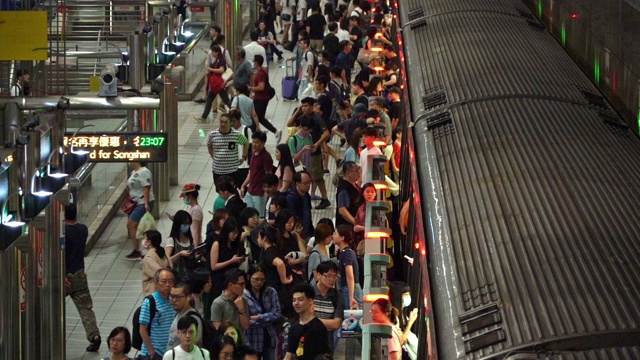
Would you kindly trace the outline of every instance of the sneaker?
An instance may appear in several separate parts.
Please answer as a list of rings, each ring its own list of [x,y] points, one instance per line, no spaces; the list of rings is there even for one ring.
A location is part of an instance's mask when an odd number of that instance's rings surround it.
[[[194,100],[195,103],[202,104],[206,102],[206,100],[201,98],[199,99]]]
[[[99,350],[101,342],[101,340],[100,336],[95,336],[90,342],[89,346],[86,349],[87,352],[96,352]]]
[[[320,203],[315,207],[315,209],[320,210],[328,208],[331,204],[328,199],[322,199]]]
[[[276,131],[275,135],[276,139],[276,142],[279,144],[281,140],[282,136],[282,132],[283,131],[280,130]]]
[[[136,261],[141,260],[141,256],[142,256],[141,252],[137,250],[133,250],[130,254],[125,257],[127,259],[125,260]]]
[[[195,117],[195,120],[199,123],[205,123],[206,121],[206,119],[202,117]]]
[[[282,57],[283,56],[279,57],[277,61],[279,65],[280,64],[283,62],[284,58]]]

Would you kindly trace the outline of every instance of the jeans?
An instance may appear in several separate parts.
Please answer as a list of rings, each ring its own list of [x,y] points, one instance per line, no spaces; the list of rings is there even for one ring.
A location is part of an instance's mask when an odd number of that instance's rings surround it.
[[[363,308],[363,293],[362,289],[360,285],[357,281],[357,278],[356,281],[354,292],[354,297],[358,304],[358,308],[361,309]],[[345,309],[350,309],[349,289],[348,286],[344,286],[340,289],[340,293],[342,294],[344,301],[345,305]]]
[[[243,200],[247,205],[247,207],[251,207],[257,210],[261,218],[264,217],[264,210],[265,206],[264,202],[264,198],[263,196],[251,195],[251,194],[247,192]]]
[[[278,130],[271,124],[269,120],[265,117],[269,101],[270,100],[264,99],[254,99],[254,108],[259,119],[260,124],[264,126],[268,130],[274,133]]]

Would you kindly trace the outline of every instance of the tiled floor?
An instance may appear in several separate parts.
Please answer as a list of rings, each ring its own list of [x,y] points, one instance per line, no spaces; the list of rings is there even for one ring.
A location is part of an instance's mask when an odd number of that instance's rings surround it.
[[[125,326],[131,329],[131,316],[142,300],[141,288],[140,262],[127,261],[124,257],[132,250],[126,239],[126,216],[120,212],[111,222],[91,252],[85,259],[86,272],[89,280],[89,287],[93,296],[94,308],[103,341],[100,351],[96,353],[85,353],[87,343],[82,325],[77,311],[71,300],[67,298],[66,311],[66,359],[100,359],[108,355],[108,345],[105,341],[110,331],[117,326]],[[204,209],[212,209],[216,194],[212,186],[211,163],[206,147],[206,137],[209,131],[218,126],[217,117],[205,124],[195,123],[194,116],[200,116],[204,106],[190,102],[180,102],[179,107],[179,117],[180,127],[178,139],[180,185],[194,181],[202,186],[199,200]],[[276,128],[284,130],[286,120],[291,114],[298,103],[285,101],[279,96],[270,102],[267,115]],[[161,213],[172,213],[185,207],[179,197],[180,187],[171,187],[171,201],[159,203]],[[335,189],[328,180],[329,197],[333,206],[321,211],[313,210],[315,222],[323,217],[333,218],[335,211]],[[272,85],[280,95],[281,79],[285,70],[276,63],[271,65],[269,72]],[[166,215],[162,215],[158,223],[160,233],[167,234],[171,225]],[[275,153],[275,137],[270,133],[268,137],[267,148],[271,154]],[[335,171],[335,162],[330,160],[330,170]],[[205,221],[211,220],[207,213]],[[338,149],[338,145],[334,144],[334,149]],[[129,355],[134,356],[134,350]]]

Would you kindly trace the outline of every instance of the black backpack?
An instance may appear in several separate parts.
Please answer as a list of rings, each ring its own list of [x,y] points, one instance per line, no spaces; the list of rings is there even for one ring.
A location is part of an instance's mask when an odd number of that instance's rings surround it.
[[[141,350],[143,340],[140,334],[140,326],[139,319],[141,310],[141,306],[136,309],[134,313],[132,323],[132,347],[138,350]],[[151,328],[153,320],[157,311],[155,299],[153,295],[150,295],[144,298],[149,301],[150,311],[150,321],[148,327],[149,334],[151,332]]]
[[[213,353],[215,348],[215,341],[217,337],[217,331],[214,327],[210,321],[206,321],[197,311],[192,310],[186,315],[197,317],[202,325],[202,329],[198,331],[202,331],[202,347],[207,350],[211,353]]]

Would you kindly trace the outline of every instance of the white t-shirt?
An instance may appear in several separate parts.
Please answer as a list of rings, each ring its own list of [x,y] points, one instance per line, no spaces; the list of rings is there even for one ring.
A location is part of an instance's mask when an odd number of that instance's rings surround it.
[[[284,14],[292,14],[292,10],[291,7],[295,5],[295,0],[281,0],[280,3],[282,8],[281,13]],[[287,7],[287,1],[289,5]]]
[[[261,45],[254,41],[253,41],[248,44],[244,46],[245,54],[246,54],[246,58],[251,64],[253,70],[254,66],[254,56],[257,55],[262,55],[264,60],[263,66],[267,65],[266,64],[266,52],[265,48],[261,46]]]
[[[307,7],[307,1],[305,0],[299,0],[298,3],[297,8],[297,12],[296,17],[297,21],[299,21],[303,20],[303,9],[309,10]]]
[[[154,199],[152,179],[152,175],[150,171],[147,167],[142,167],[138,170],[133,170],[127,182],[129,190],[129,194],[133,200],[140,204],[144,204],[144,195],[143,191],[144,187],[148,186],[150,187],[149,196],[149,201],[153,201]]]
[[[308,68],[309,66],[313,66],[314,56],[313,51],[309,50],[308,50],[306,51],[305,51],[301,61],[302,77],[303,80],[309,80],[309,76]]]
[[[253,133],[252,132],[250,128],[244,125],[242,125],[237,129],[233,129],[243,134],[247,139],[251,139]],[[237,167],[240,169],[247,169],[250,167],[246,159]],[[238,156],[239,160],[242,159],[244,150],[243,147],[238,147]],[[233,108],[233,103],[232,106]]]
[[[377,147],[376,148],[375,146],[370,149],[365,148],[364,150],[361,150],[360,157],[360,163],[362,178],[362,183],[366,183],[370,179],[367,179],[368,169],[368,160],[367,162],[368,155],[382,155],[382,154],[381,150]]]
[[[345,29],[338,28],[338,30],[336,36],[338,37],[339,41],[350,41],[350,34],[348,30],[343,30]]]
[[[174,351],[175,353],[175,360],[211,360],[209,351],[205,349],[201,349],[195,345],[191,352],[187,352],[183,350],[180,346],[176,346],[173,350],[166,351],[163,357],[163,360],[170,360],[174,359]]]
[[[190,227],[191,232],[193,237],[195,237],[195,232],[196,230],[193,221],[199,221],[202,225],[203,221],[203,212],[202,208],[199,204],[191,207],[186,211],[191,215],[192,219],[192,223]],[[201,235],[199,239],[202,239]]]

